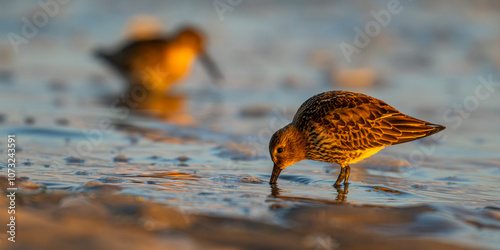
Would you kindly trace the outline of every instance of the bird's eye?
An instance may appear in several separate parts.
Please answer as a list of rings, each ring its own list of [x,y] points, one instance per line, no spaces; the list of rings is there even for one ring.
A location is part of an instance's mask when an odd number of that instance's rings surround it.
[[[282,148],[278,148],[277,151],[277,153],[281,153],[285,150]]]

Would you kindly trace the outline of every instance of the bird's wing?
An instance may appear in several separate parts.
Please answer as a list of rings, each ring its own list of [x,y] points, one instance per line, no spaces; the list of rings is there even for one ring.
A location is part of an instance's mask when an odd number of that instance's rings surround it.
[[[336,148],[349,150],[366,149],[397,144],[414,140],[436,133],[444,129],[445,127],[420,120],[401,113],[397,110],[384,102],[368,96],[351,92],[341,92],[334,95],[329,95],[318,98],[314,101],[315,108],[308,110],[308,108],[302,109],[302,113],[309,113],[308,125],[309,133],[316,133],[316,138],[332,138]]]

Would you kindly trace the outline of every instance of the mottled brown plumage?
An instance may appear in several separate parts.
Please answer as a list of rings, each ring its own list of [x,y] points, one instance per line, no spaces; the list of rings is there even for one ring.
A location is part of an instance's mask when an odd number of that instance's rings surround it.
[[[349,165],[368,157],[374,154],[386,146],[402,143],[422,138],[434,134],[444,129],[446,127],[417,119],[404,114],[380,100],[363,94],[345,91],[332,91],[315,95],[301,105],[294,117],[292,123],[277,131],[271,138],[269,148],[274,165],[273,171],[270,183],[275,183],[281,171],[285,168],[297,162],[305,159],[336,163],[341,164],[341,172],[335,184],[337,187],[344,179],[347,184],[350,171]]]

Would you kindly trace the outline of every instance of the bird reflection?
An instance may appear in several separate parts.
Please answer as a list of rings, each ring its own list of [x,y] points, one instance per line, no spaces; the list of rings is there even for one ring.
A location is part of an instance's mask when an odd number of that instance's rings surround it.
[[[279,198],[280,192],[281,191],[278,187],[277,184],[273,184],[269,185],[271,186],[271,194],[270,196],[274,198]]]
[[[118,96],[114,95],[108,96],[104,96],[101,102],[105,105],[110,105],[113,109],[118,111],[122,114],[128,114],[129,112],[139,116],[148,117],[153,117],[157,119],[160,119],[168,123],[179,125],[193,125],[194,120],[187,107],[188,105],[186,96],[182,94],[166,93],[168,94],[152,93],[142,93],[139,98],[135,98],[130,95],[124,95]]]
[[[337,194],[336,201],[339,203],[344,203],[346,200],[348,192],[348,188],[349,184],[344,184],[344,187],[342,188],[339,186],[334,186],[335,190],[336,188]]]
[[[186,107],[187,105],[187,100],[185,96],[181,94],[150,94],[142,101],[137,103],[135,110],[144,113],[151,114],[157,117],[170,123],[181,125],[191,125],[193,122],[193,118],[188,112]]]
[[[348,189],[348,185],[344,185],[344,187],[343,188],[339,187],[333,187],[337,190],[337,195],[335,201],[327,199],[320,199],[301,197],[282,195],[282,193],[289,193],[288,191],[284,191],[278,187],[278,184],[270,184],[271,189],[271,193],[269,197],[274,198],[278,198],[282,200],[298,202],[306,202],[326,204],[337,204],[346,202],[347,200]]]
[[[128,82],[128,93],[132,94],[139,91],[151,93],[164,93],[172,87],[172,85],[181,81],[189,74],[194,59],[198,57],[213,80],[217,82],[222,79],[222,75],[214,62],[208,54],[205,43],[205,38],[201,31],[192,27],[184,27],[174,34],[170,36],[156,35],[158,36],[131,40],[116,49],[100,49],[95,52],[96,56],[104,61],[109,65]]]
[[[143,116],[153,116],[169,123],[180,125],[193,125],[194,120],[190,113],[188,112],[187,107],[187,98],[182,94],[159,94],[150,93],[142,100],[137,102],[132,105],[124,104],[133,110],[135,114]]]

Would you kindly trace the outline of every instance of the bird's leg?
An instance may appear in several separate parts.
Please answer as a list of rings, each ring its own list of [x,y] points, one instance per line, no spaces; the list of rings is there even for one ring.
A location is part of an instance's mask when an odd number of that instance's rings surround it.
[[[347,185],[348,184],[348,180],[350,175],[350,166],[348,165],[346,165],[345,170],[345,176],[344,185]]]
[[[344,165],[341,165],[341,168],[340,173],[337,180],[336,181],[334,185],[335,186],[337,187],[340,186],[341,182],[345,179],[345,173],[346,175],[345,171],[346,169]]]

